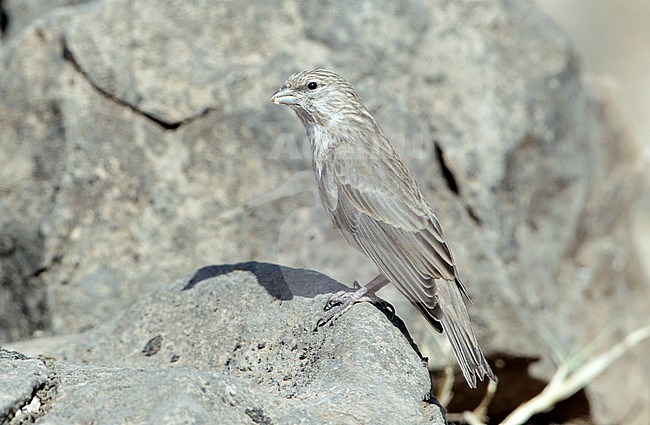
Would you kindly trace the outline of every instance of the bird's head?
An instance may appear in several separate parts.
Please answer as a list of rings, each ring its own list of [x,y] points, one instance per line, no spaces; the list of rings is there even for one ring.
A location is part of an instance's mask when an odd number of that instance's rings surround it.
[[[276,104],[287,106],[293,109],[301,119],[306,126],[315,124],[326,125],[330,123],[342,121],[348,115],[356,116],[369,114],[350,84],[335,72],[319,69],[294,73],[270,99]]]

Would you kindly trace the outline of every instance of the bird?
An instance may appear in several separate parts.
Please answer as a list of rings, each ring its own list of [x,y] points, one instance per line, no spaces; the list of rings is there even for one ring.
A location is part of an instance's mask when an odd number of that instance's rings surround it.
[[[436,331],[446,333],[465,379],[471,388],[476,388],[477,378],[483,381],[486,376],[493,381],[497,380],[477,342],[463,298],[471,300],[460,278],[455,261],[441,226],[410,172],[384,133],[349,82],[334,71],[314,69],[293,73],[271,97],[273,103],[293,109],[305,127],[312,152],[312,163],[320,197],[326,212],[348,242],[372,260],[381,273],[364,286],[354,283],[354,287],[331,295],[325,306],[327,313],[317,322],[317,328],[328,323],[332,324],[358,302],[382,302],[375,292],[391,282],[428,321]]]

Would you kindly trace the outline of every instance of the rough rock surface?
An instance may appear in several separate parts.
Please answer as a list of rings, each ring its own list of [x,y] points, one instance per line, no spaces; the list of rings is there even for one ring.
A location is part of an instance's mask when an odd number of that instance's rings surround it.
[[[46,383],[48,382],[48,370],[45,364],[42,360],[29,358],[19,353],[0,349],[0,423],[6,423],[9,419],[14,417],[19,410],[32,404],[33,394]]]
[[[46,355],[54,379],[43,420],[48,423],[180,423],[186,421],[204,423],[324,424],[329,423],[445,423],[439,407],[429,401],[431,384],[427,368],[409,337],[372,305],[359,305],[334,326],[313,331],[329,292],[342,289],[342,285],[319,273],[262,263],[228,265],[203,268],[188,282],[181,280],[141,299],[113,320],[84,333],[53,340],[37,340],[16,344],[15,348],[32,355]],[[48,376],[40,360],[8,359],[3,354],[0,365],[4,380],[21,378],[17,384],[7,383],[0,391],[1,407],[6,410],[9,400],[21,401]],[[4,377],[6,370],[21,372]]]
[[[250,6],[202,0],[192,2],[100,0],[54,10],[29,23],[32,12],[11,24],[17,0],[1,3],[10,23],[0,48],[0,247],[0,341],[30,337],[36,331],[57,335],[84,330],[108,320],[161,282],[200,265],[256,259],[316,269],[344,282],[371,279],[376,271],[370,261],[346,246],[318,204],[303,128],[293,115],[268,103],[268,97],[292,71],[319,66],[335,69],[351,81],[416,175],[443,225],[475,305],[471,310],[484,352],[542,359],[536,375],[547,381],[553,371],[549,346],[541,336],[546,328],[567,351],[580,349],[605,333],[609,344],[650,319],[647,306],[650,284],[642,253],[647,252],[647,227],[633,224],[650,222],[648,210],[634,209],[637,198],[648,198],[647,167],[610,104],[606,88],[584,73],[570,42],[527,2],[481,1],[335,2],[320,8],[299,1],[268,1]],[[613,366],[587,388],[595,420],[605,423],[650,421],[647,343]],[[403,301],[394,303],[435,367],[447,363],[436,347],[434,334]]]

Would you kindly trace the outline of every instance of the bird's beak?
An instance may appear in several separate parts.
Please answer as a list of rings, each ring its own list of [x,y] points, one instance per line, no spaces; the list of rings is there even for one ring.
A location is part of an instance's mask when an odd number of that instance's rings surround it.
[[[286,87],[282,87],[271,97],[271,101],[273,101],[276,105],[280,105],[293,106],[298,104],[298,100],[293,90]]]

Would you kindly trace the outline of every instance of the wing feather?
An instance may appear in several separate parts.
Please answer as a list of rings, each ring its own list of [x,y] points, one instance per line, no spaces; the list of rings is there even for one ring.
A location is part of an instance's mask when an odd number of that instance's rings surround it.
[[[392,243],[386,244],[383,230],[372,220],[362,216],[359,221],[358,243],[366,253],[377,265],[382,273],[404,293],[410,301],[420,303],[430,308],[434,308],[437,303],[436,290],[433,279],[426,285],[421,285],[423,278],[410,263],[404,254]],[[368,237],[378,241],[378,243],[365,243]]]
[[[348,204],[347,209],[353,214],[334,214],[341,215],[341,223],[346,224],[350,232],[357,233],[360,217],[365,216],[369,221],[374,221],[379,228],[372,230],[378,234],[375,238],[384,245],[395,244],[400,257],[393,259],[410,267],[418,273],[420,280],[437,279],[453,280],[457,275],[452,255],[437,220],[420,194],[414,181],[401,163],[391,164],[384,161],[374,161],[371,168],[366,166],[365,170],[372,170],[372,175],[361,176],[357,167],[346,162],[340,154],[330,162],[334,165],[326,171],[330,173],[338,189],[339,207],[341,202]],[[364,238],[356,238],[359,244],[364,244]]]

